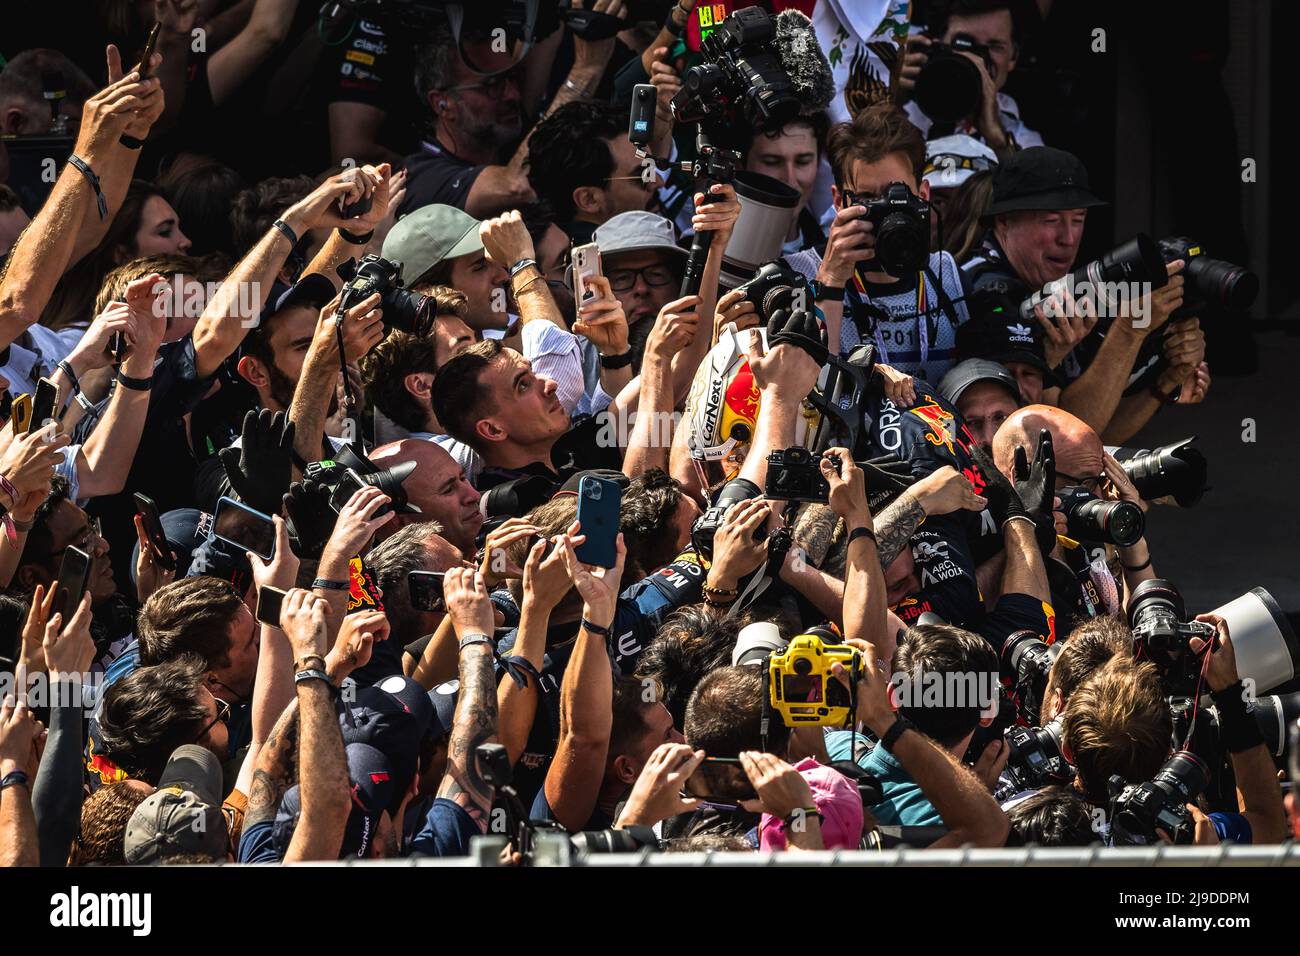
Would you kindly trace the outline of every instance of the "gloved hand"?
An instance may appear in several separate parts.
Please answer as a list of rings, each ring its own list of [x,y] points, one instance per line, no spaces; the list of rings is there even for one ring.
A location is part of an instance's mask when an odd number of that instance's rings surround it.
[[[988,502],[987,507],[999,530],[1002,530],[1007,521],[1016,517],[1023,517],[1033,520],[1015,487],[996,467],[991,457],[976,445],[971,448],[972,456],[985,477],[985,485],[981,492]]]
[[[805,351],[821,366],[827,362],[828,351],[824,341],[824,334],[812,311],[794,310],[788,313],[780,308],[772,314],[767,327],[767,346],[770,350],[783,343],[791,344]]]
[[[306,480],[293,483],[281,501],[292,523],[298,544],[299,557],[318,559],[333,532],[338,514],[330,507],[331,488],[316,481]]]
[[[1051,553],[1056,544],[1056,533],[1053,509],[1055,493],[1055,464],[1053,440],[1049,430],[1041,429],[1032,467],[1028,462],[1024,446],[1016,447],[1014,469],[1015,487],[1029,515],[1035,521],[1037,542],[1043,554]]]
[[[230,447],[222,449],[218,454],[233,489],[242,501],[265,514],[279,513],[282,497],[289,486],[292,474],[292,456],[294,437],[294,423],[283,413],[262,409],[248,411],[243,422],[240,448]]]

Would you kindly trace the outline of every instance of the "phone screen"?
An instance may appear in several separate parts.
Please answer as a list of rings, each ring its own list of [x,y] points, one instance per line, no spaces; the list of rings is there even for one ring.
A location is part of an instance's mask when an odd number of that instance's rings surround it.
[[[150,498],[137,492],[134,496],[137,509],[141,515],[147,537],[152,545],[156,561],[168,571],[175,571],[175,558],[161,522],[161,518],[155,502]]]
[[[443,590],[444,574],[440,572],[412,571],[408,573],[408,589],[410,594],[412,607],[422,611],[437,612],[445,609]]]
[[[213,534],[220,539],[268,560],[273,557],[275,548],[275,527],[271,518],[228,497],[222,497],[219,502],[213,525]]]
[[[280,625],[281,609],[286,592],[274,587],[264,585],[259,588],[256,618],[261,623],[278,628]]]
[[[59,388],[47,378],[40,378],[32,405],[32,413],[28,428],[28,432],[37,431],[48,421],[54,417]]]
[[[68,547],[65,551],[61,562],[58,579],[59,591],[55,598],[52,612],[62,613],[65,624],[78,605],[85,591],[90,563],[90,555],[76,547]]]

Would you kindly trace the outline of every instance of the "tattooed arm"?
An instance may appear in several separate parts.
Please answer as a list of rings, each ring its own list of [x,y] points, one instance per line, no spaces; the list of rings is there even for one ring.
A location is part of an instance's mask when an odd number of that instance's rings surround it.
[[[927,516],[922,505],[910,491],[905,493],[883,511],[875,520],[874,524],[879,550],[879,562],[882,568],[892,563],[908,545],[912,536]]]
[[[477,570],[466,568],[451,568],[444,576],[444,599],[458,639],[479,636],[487,639],[466,644],[459,651],[459,670],[460,688],[448,747],[447,768],[436,796],[459,804],[477,824],[481,832],[486,833],[495,789],[484,781],[477,767],[476,750],[480,745],[498,741],[497,689],[491,640],[494,618],[485,583]]]
[[[259,823],[273,821],[284,793],[288,789],[291,770],[290,759],[297,736],[298,704],[292,700],[282,713],[265,741],[257,752],[243,825],[246,830]]]

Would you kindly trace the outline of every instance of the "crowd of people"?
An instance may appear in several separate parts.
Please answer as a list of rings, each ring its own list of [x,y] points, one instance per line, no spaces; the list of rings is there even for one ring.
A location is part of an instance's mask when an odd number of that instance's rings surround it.
[[[1016,66],[1023,25],[1011,0],[950,0],[916,23],[901,0],[775,2],[806,14],[834,95],[775,127],[726,123],[735,182],[692,176],[697,127],[678,118],[712,6],[691,0],[594,0],[594,26],[522,0],[475,4],[298,3],[293,0],[115,0],[65,49],[2,50],[0,138],[0,512],[0,862],[28,866],[283,862],[470,854],[474,837],[498,837],[502,863],[527,864],[543,836],[599,833],[604,845],[730,851],[1190,842],[1282,843],[1298,825],[1222,614],[1185,615],[1182,644],[1159,654],[1131,628],[1132,596],[1158,577],[1159,545],[1140,530],[1145,501],[1119,450],[1157,413],[1194,420],[1212,385],[1184,259],[1129,296],[1031,295],[1073,271],[1094,195],[1083,163],[1035,133],[1003,88]],[[926,67],[942,54],[974,66],[977,103],[957,119],[925,112]],[[1184,776],[1170,758],[1190,749],[1209,778],[1149,821],[1123,792]],[[929,245],[906,269],[884,254],[882,198],[905,198]],[[759,264],[733,253],[754,248],[754,184],[785,198],[786,213]],[[1138,530],[1080,539],[1080,513],[1118,502]],[[652,134],[640,150],[628,133],[637,84],[654,90]],[[26,138],[68,143],[42,176],[28,176]],[[1047,746],[1051,775],[1034,774],[1026,739]]]

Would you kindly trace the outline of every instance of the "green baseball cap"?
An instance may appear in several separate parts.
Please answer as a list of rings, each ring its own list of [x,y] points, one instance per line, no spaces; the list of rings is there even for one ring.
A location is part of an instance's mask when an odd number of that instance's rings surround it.
[[[479,235],[480,222],[459,208],[440,204],[433,204],[419,209],[401,218],[389,232],[382,245],[382,254],[384,258],[402,263],[402,274],[405,286],[409,287],[421,280],[429,270],[444,260],[474,253],[484,248]]]

